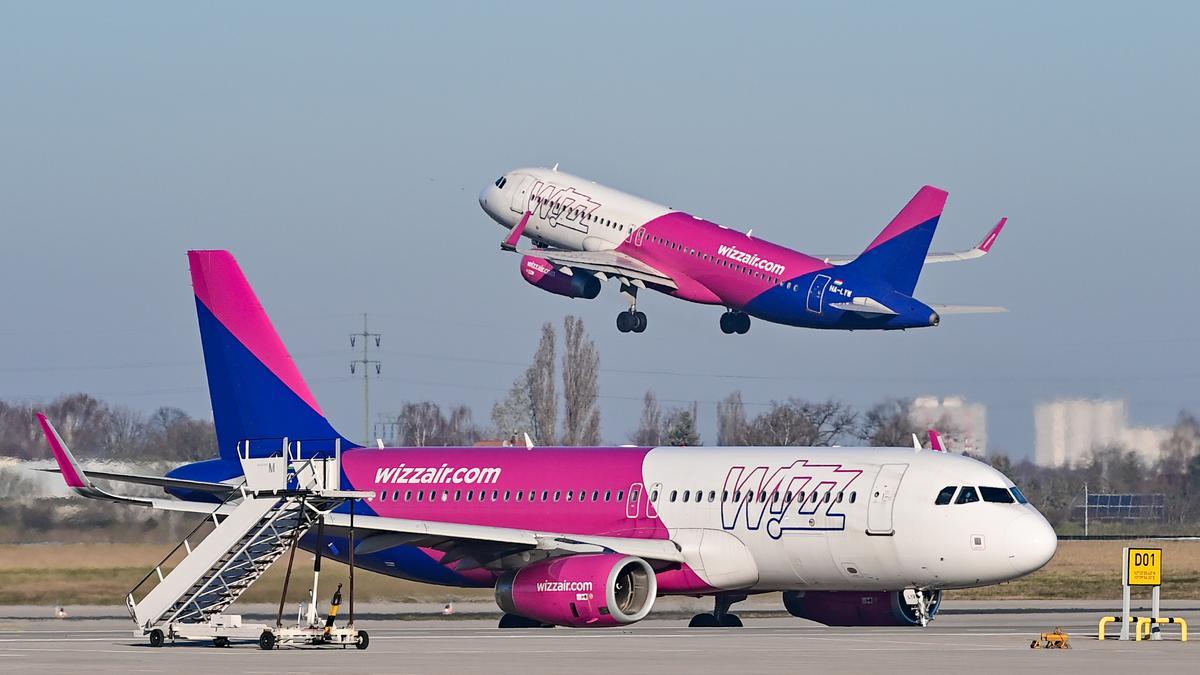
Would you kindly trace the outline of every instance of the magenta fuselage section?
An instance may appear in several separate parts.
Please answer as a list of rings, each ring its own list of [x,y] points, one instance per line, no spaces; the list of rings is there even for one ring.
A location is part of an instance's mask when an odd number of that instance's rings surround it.
[[[693,302],[743,307],[758,296],[784,282],[831,266],[823,261],[783,246],[755,238],[684,212],[671,212],[652,220],[634,232],[616,249],[671,275],[678,286],[673,295]]]
[[[644,538],[669,538],[667,529],[649,504],[641,470],[649,448],[520,448],[468,447],[464,448],[357,449],[343,453],[342,468],[353,489],[376,492],[368,506],[377,516],[552,532]]]

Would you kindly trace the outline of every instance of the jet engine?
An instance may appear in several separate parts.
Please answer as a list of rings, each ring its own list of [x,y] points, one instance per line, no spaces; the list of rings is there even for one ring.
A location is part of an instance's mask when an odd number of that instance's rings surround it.
[[[582,270],[572,270],[571,274],[560,271],[549,261],[531,256],[523,256],[521,263],[522,278],[532,285],[552,293],[572,298],[592,299],[598,296],[602,285],[599,278],[589,272]]]
[[[785,607],[792,616],[814,621],[831,626],[920,626],[920,618],[915,605],[908,602],[903,591],[860,592],[856,591],[789,591],[782,594]],[[933,591],[929,608],[931,620],[936,615],[941,602],[941,591]]]
[[[507,572],[500,577],[495,588],[497,604],[507,613],[550,624],[577,627],[603,627],[623,625],[639,621],[649,613],[657,593],[657,583],[655,573],[648,563],[640,558],[613,553],[571,555],[547,559]]]

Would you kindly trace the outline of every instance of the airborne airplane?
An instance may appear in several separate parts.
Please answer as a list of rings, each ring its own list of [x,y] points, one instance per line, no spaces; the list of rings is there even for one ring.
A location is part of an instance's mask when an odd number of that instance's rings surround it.
[[[643,333],[648,323],[645,313],[638,310],[637,292],[644,287],[696,303],[725,306],[719,325],[725,334],[748,332],[751,316],[776,323],[809,328],[855,330],[895,330],[939,325],[941,314],[1000,312],[1001,307],[925,304],[912,296],[925,263],[969,260],[987,255],[1007,220],[1002,218],[973,249],[929,254],[929,247],[949,193],[932,186],[923,187],[860,255],[808,255],[557,170],[553,169],[527,168],[509,171],[479,193],[480,205],[489,216],[510,231],[500,248],[523,254],[520,273],[527,282],[549,292],[573,298],[596,298],[605,279],[616,278],[630,309],[617,314],[618,331]],[[522,235],[534,243],[533,249],[517,250]]]
[[[741,626],[730,606],[752,594],[781,593],[784,606],[794,616],[837,625],[923,625],[937,613],[942,591],[1004,582],[1030,573],[1048,562],[1056,550],[1055,531],[1006,476],[986,464],[954,454],[909,448],[735,447],[454,447],[382,448],[354,447],[332,428],[232,255],[224,251],[192,251],[189,258],[219,451],[217,459],[184,465],[162,477],[90,472],[79,465],[44,415],[38,416],[67,484],[82,496],[165,510],[219,515],[232,509],[244,477],[239,451],[258,457],[279,453],[284,436],[311,454],[325,451],[331,438],[341,442],[340,487],[374,494],[357,509],[356,565],[382,574],[446,586],[494,588],[503,627],[625,625],[645,618],[659,596],[713,597],[714,610],[692,618],[693,627]],[[326,516],[321,553],[344,562],[350,557],[345,509]],[[92,479],[158,485],[176,499],[124,497],[96,486]],[[311,551],[319,543],[310,530],[298,542]]]

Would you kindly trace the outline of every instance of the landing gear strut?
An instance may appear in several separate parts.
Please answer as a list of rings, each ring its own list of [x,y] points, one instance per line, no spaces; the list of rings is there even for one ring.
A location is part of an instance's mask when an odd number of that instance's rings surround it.
[[[745,594],[722,594],[716,596],[714,609],[713,613],[704,613],[695,615],[689,623],[689,627],[696,628],[713,628],[717,627],[738,628],[743,626],[741,619],[728,611],[732,605],[747,598]]]
[[[915,609],[921,626],[925,628],[932,619],[931,607],[937,598],[936,594],[927,595],[923,590],[919,588],[915,590],[917,601]]]
[[[750,317],[745,313],[733,310],[729,310],[722,315],[720,319],[720,326],[723,333],[728,334],[745,334],[750,329]]]
[[[622,283],[621,292],[628,300],[630,304],[629,309],[618,314],[616,322],[618,330],[623,333],[631,332],[638,333],[644,332],[647,326],[647,318],[645,314],[637,310],[637,286]]]

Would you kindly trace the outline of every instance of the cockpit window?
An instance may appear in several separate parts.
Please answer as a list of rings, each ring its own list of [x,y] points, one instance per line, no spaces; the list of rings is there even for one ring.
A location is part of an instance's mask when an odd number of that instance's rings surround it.
[[[494,183],[495,186],[502,189],[505,187],[507,181],[505,176],[501,176],[501,177],[497,179]]]
[[[935,501],[935,505],[948,505],[952,500],[957,487],[958,486],[945,486],[938,494]]]
[[[1011,487],[1011,491],[1016,500],[1020,504],[1027,504],[1028,500],[1019,488],[1015,486]]]
[[[979,498],[975,488],[970,486],[966,486],[960,491],[956,500],[955,499],[955,504],[965,504],[979,501]]]
[[[979,488],[983,501],[994,503],[1013,503],[1014,499],[1011,493],[1005,488],[982,486]]]

